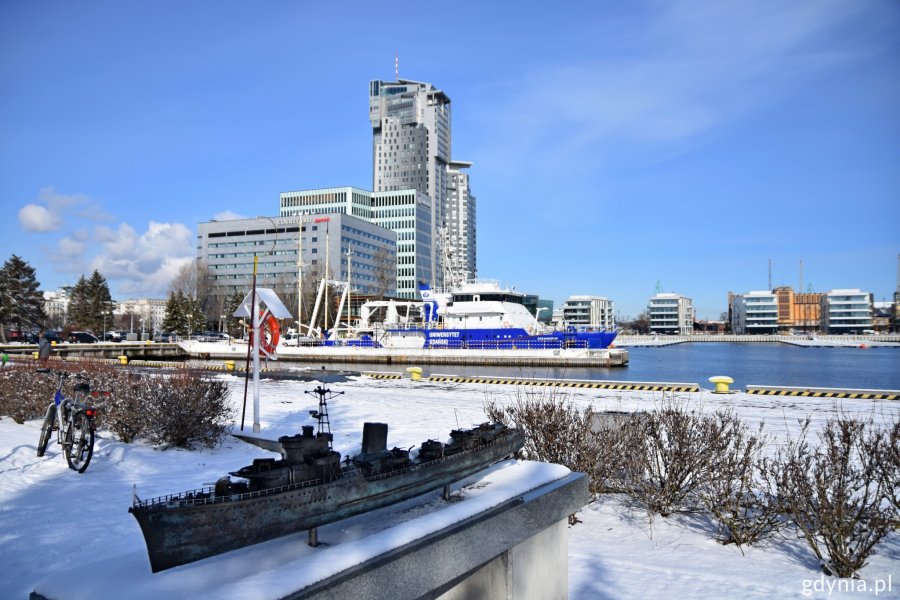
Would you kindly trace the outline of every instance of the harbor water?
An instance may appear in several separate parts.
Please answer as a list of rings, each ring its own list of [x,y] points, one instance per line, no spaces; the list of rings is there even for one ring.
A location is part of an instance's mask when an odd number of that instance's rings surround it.
[[[733,389],[740,389],[747,385],[767,385],[900,390],[900,347],[884,347],[863,349],[854,347],[800,347],[783,344],[698,343],[683,343],[666,346],[628,348],[630,359],[628,366],[617,368],[549,368],[532,367],[510,368],[466,366],[455,367],[422,365],[423,377],[433,374],[486,375],[507,377],[697,383],[706,388],[712,387],[708,380],[710,376],[727,375],[734,379]],[[342,369],[405,372],[407,365],[359,365],[342,365]],[[297,363],[283,363],[280,368],[297,368]]]

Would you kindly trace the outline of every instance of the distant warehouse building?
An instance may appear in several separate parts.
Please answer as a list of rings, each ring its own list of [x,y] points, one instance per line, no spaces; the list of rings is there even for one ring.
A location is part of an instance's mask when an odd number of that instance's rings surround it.
[[[650,333],[690,335],[693,331],[694,313],[692,299],[673,293],[659,293],[650,299],[648,307]]]
[[[336,212],[309,216],[258,218],[203,222],[198,225],[198,262],[208,270],[209,294],[215,307],[223,308],[234,294],[245,294],[251,289],[254,257],[257,256],[257,286],[275,289],[287,307],[297,306],[298,269],[302,265],[304,291],[315,287],[326,272],[327,263],[328,279],[346,281],[349,255],[351,289],[356,294],[394,296],[396,287],[397,234],[362,218]]]
[[[872,306],[871,294],[857,289],[835,289],[823,295],[821,299],[821,309],[822,329],[829,334],[837,334],[850,333],[859,334],[873,329]]]
[[[732,331],[736,334],[776,334],[778,330],[778,305],[776,296],[773,292],[765,291],[752,291],[745,294],[732,295],[730,308],[732,323]]]
[[[561,309],[563,326],[569,327],[612,330],[615,326],[614,315],[614,302],[604,297],[585,295],[577,295],[568,297]]]

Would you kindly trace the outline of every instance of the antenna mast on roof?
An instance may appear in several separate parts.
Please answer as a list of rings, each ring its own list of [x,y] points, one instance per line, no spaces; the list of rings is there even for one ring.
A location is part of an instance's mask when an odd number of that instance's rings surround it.
[[[399,82],[399,59],[398,52],[395,52],[395,81]]]

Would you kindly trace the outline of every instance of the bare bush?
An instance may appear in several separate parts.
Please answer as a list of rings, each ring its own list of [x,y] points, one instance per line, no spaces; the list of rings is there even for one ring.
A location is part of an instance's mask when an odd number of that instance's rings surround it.
[[[893,508],[895,520],[900,520],[900,420],[897,420],[885,435],[884,443],[874,447],[870,447],[868,451],[875,455],[881,482],[885,490],[887,499]]]
[[[724,544],[734,543],[738,546],[755,543],[779,529],[783,522],[778,511],[778,504],[773,496],[762,491],[760,470],[766,442],[761,422],[758,430],[753,432],[730,409],[715,412],[707,422],[709,441],[709,459],[702,482],[698,489],[698,498],[718,524],[718,540]]]
[[[590,432],[593,412],[590,406],[581,411],[574,405],[568,394],[555,388],[520,389],[516,391],[515,400],[508,406],[502,407],[492,400],[486,402],[485,411],[490,419],[522,430],[526,437],[523,454],[528,459],[561,464],[575,471],[586,472],[591,478],[591,493],[596,493],[595,473],[598,454],[598,438]]]
[[[828,420],[818,436],[819,445],[813,448],[808,441],[809,419],[803,424],[798,438],[790,440],[767,465],[766,476],[772,489],[777,491],[785,515],[798,529],[808,545],[820,562],[825,573],[841,577],[854,577],[865,565],[876,544],[892,530],[895,513],[886,498],[890,497],[877,462],[888,441],[888,432],[874,427],[873,422],[837,417]]]
[[[195,441],[211,448],[221,441],[233,416],[233,411],[229,402],[230,391],[227,383],[204,374],[197,374],[181,370],[173,375],[149,377],[149,399],[145,434],[152,443],[189,448]]]
[[[711,417],[705,416],[696,410],[687,410],[683,405],[671,400],[661,407],[649,412],[634,429],[631,437],[634,445],[627,471],[632,480],[631,495],[651,513],[667,516],[677,510],[692,508],[688,502],[706,476],[706,469],[712,460],[710,438]]]

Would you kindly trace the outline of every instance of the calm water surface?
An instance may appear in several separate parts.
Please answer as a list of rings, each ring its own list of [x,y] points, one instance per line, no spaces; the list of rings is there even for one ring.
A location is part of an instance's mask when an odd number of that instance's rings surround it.
[[[682,343],[663,347],[629,347],[630,364],[623,368],[539,368],[531,367],[511,368],[428,365],[421,365],[425,374],[481,375],[634,381],[699,383],[702,387],[711,388],[708,377],[725,374],[735,379],[734,390],[749,385],[772,385],[900,390],[900,348],[806,348],[780,344],[694,343]],[[402,371],[406,365],[348,365],[349,369],[390,371]]]

